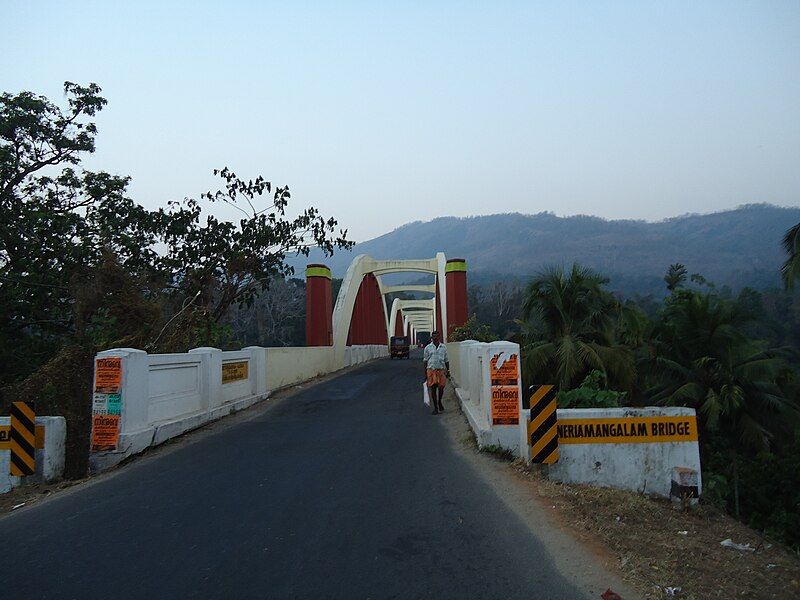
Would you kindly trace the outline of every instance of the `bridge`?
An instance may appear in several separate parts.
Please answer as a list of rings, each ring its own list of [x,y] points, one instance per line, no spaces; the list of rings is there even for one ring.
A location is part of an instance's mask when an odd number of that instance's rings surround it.
[[[325,265],[313,264],[306,269],[307,286],[306,305],[307,317],[306,346],[333,346],[336,350],[337,361],[343,361],[345,347],[356,345],[387,344],[389,337],[406,335],[416,342],[418,334],[440,329],[445,343],[454,328],[463,325],[467,319],[466,261],[460,258],[446,259],[444,253],[438,253],[435,258],[412,260],[377,260],[365,255],[356,256],[345,275],[334,309],[331,311],[331,272]],[[400,273],[433,276],[433,284],[384,284],[384,276]],[[401,299],[395,296],[403,293],[429,296],[423,299]],[[388,309],[386,297],[394,297]]]
[[[440,253],[428,260],[377,260],[363,254],[352,261],[333,303],[331,270],[323,264],[307,265],[307,346],[292,348],[249,347],[231,351],[203,347],[176,354],[150,354],[135,348],[113,348],[97,353],[92,398],[91,463],[95,480],[0,518],[0,537],[7,548],[5,567],[13,579],[3,587],[3,598],[565,598],[596,598],[606,585],[626,590],[591,553],[561,538],[545,513],[535,511],[530,497],[518,494],[519,480],[497,470],[493,460],[478,457],[466,441],[473,435],[479,446],[503,449],[526,459],[550,460],[561,451],[562,462],[550,465],[550,476],[563,481],[584,481],[670,494],[669,470],[674,464],[699,468],[696,435],[691,439],[692,412],[605,409],[592,412],[555,410],[555,399],[543,385],[529,400],[522,395],[519,345],[508,342],[454,342],[447,337],[467,320],[467,263]],[[452,374],[443,415],[432,416],[422,403],[421,351],[415,350],[410,361],[386,362],[391,335],[422,336],[438,328],[447,342]],[[613,417],[623,424],[612,431],[641,432],[623,425],[635,419],[654,425],[661,418],[685,436],[660,445],[644,433],[640,443],[589,445],[581,443],[558,446],[556,423],[566,436],[581,437],[592,419],[607,422]],[[48,428],[36,459],[38,476],[47,480],[64,457],[63,418],[36,418]],[[400,272],[430,279],[431,283],[398,283]],[[547,405],[553,413],[533,414],[536,407]]]

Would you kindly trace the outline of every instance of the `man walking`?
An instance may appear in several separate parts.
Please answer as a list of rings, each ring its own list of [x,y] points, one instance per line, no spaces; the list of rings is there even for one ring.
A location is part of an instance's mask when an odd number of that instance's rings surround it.
[[[438,414],[444,411],[442,400],[447,376],[449,372],[449,364],[446,345],[440,342],[440,335],[438,331],[433,331],[431,335],[431,342],[425,347],[423,360],[425,369],[425,374],[430,397],[433,408],[432,414]]]

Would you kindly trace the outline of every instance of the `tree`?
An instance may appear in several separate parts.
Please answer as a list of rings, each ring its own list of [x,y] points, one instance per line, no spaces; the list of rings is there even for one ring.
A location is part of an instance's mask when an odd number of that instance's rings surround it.
[[[800,222],[787,231],[784,236],[782,241],[782,245],[788,256],[781,268],[781,274],[785,287],[790,290],[794,288],[795,283],[800,276]]]
[[[646,397],[655,404],[692,407],[698,411],[702,444],[719,443],[729,455],[733,466],[736,512],[739,516],[737,455],[741,452],[769,451],[774,436],[789,433],[797,420],[797,407],[786,395],[780,386],[781,379],[789,375],[789,367],[779,350],[769,349],[764,343],[750,340],[740,330],[749,318],[735,303],[708,293],[680,290],[668,298],[654,330],[649,370],[656,378]]]
[[[618,342],[616,330],[621,310],[620,304],[604,287],[608,280],[591,270],[575,264],[566,274],[559,266],[542,271],[529,285],[523,305],[523,354],[527,376],[533,382],[552,382],[565,391],[571,389],[593,370],[598,370],[616,387],[627,390],[633,386],[636,374],[633,355],[629,348]]]
[[[558,408],[612,408],[621,406],[625,399],[626,393],[606,389],[605,375],[601,372],[594,369],[588,374],[579,387],[566,391],[559,392],[557,399]]]
[[[473,313],[462,326],[455,327],[449,336],[449,341],[454,342],[469,340],[473,340],[481,342],[490,342],[495,341],[499,338],[493,333],[488,325],[480,323]]]
[[[305,282],[295,278],[276,278],[269,283],[267,289],[257,295],[251,304],[232,308],[224,321],[232,327],[232,337],[239,341],[239,347],[249,345],[272,346],[300,346],[305,344]]]
[[[679,263],[676,263],[669,266],[668,271],[664,279],[667,285],[667,289],[671,293],[680,287],[686,280],[688,271],[684,265]]]
[[[262,177],[244,181],[228,168],[215,171],[223,180],[223,189],[150,212],[126,196],[129,178],[77,170],[82,154],[94,151],[97,128],[90,120],[106,104],[96,83],[85,87],[66,82],[67,109],[63,110],[43,97],[26,92],[0,95],[0,358],[8,368],[3,374],[13,379],[29,373],[66,343],[96,340],[112,343],[111,332],[155,348],[162,340],[213,343],[221,321],[233,304],[248,304],[276,278],[293,274],[285,259],[289,253],[308,254],[310,247],[321,246],[326,254],[352,245],[334,218],[325,218],[313,207],[294,218],[285,217],[290,195],[288,187],[274,186]],[[146,323],[128,321],[126,331],[112,312],[120,297],[110,292],[125,288],[125,298],[137,304],[147,301],[161,310]],[[234,224],[203,213],[202,203],[224,202],[241,210],[243,217]],[[164,327],[192,329],[183,339]],[[103,265],[113,277],[99,275]],[[96,287],[104,282],[112,286],[106,290]]]

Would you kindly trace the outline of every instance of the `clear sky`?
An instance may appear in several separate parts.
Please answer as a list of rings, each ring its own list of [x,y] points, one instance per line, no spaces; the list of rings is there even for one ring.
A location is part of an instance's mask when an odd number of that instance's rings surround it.
[[[481,6],[460,2],[349,3],[185,2],[0,2],[0,91],[31,90],[62,102],[62,81],[98,82],[110,103],[98,118],[98,149],[85,166],[133,176],[130,196],[150,208],[205,191],[216,184],[211,169],[227,165],[246,178],[261,174],[278,185],[289,184],[296,206],[314,205],[337,217],[360,242],[410,221],[501,212],[580,214],[655,220],[688,212],[709,212],[752,202],[800,206],[800,2],[490,2]]]

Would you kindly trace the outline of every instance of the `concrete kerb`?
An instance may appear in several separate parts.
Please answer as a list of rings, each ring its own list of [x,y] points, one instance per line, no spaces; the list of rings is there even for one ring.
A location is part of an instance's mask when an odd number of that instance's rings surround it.
[[[462,389],[453,384],[454,390],[459,402],[462,413],[465,415],[472,430],[475,435],[479,450],[493,443],[491,430],[488,425],[482,422],[479,412],[469,399],[469,395]]]

